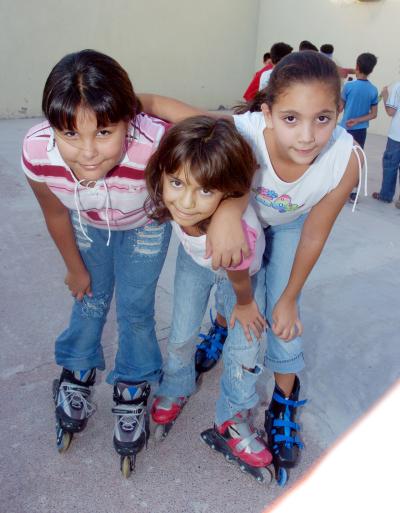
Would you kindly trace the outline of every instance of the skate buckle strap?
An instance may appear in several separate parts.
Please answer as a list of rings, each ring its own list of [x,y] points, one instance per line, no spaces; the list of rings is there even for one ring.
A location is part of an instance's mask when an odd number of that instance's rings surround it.
[[[227,328],[221,326],[216,323],[212,316],[212,311],[210,308],[210,318],[212,326],[207,335],[200,333],[199,337],[204,341],[198,345],[197,344],[197,349],[203,350],[206,354],[207,359],[214,359],[216,362],[219,358],[219,353],[222,352],[223,346],[223,342],[221,342],[222,339],[227,337]]]
[[[95,403],[90,402],[88,398],[90,394],[88,388],[71,383],[65,382],[60,385],[60,389],[62,389],[65,397],[59,404],[61,406],[65,403],[72,406],[74,408],[83,409],[85,417],[86,419],[95,413],[96,409]]]
[[[255,431],[254,433],[253,433],[249,436],[243,439],[236,445],[236,449],[240,451],[245,450],[258,435]]]
[[[306,404],[307,403],[307,399],[298,401],[294,401],[287,398],[285,398],[280,395],[274,392],[273,396],[273,400],[281,404],[288,406],[297,407],[295,408],[300,407]]]

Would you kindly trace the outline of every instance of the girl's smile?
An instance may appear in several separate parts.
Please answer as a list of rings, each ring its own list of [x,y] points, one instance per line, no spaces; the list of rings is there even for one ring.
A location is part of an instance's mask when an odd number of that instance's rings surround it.
[[[224,194],[217,190],[209,190],[198,183],[183,168],[172,174],[163,174],[163,201],[170,213],[174,221],[183,227],[191,227],[211,217],[217,208],[223,198]]]
[[[123,120],[117,123],[111,124],[106,127],[98,127],[95,113],[93,111],[79,107],[77,112],[76,121],[77,126],[76,130],[55,130],[55,137],[59,151],[63,159],[73,172],[78,180],[84,180],[95,181],[102,178],[114,167],[120,162],[124,152],[124,148],[127,129],[127,125]]]

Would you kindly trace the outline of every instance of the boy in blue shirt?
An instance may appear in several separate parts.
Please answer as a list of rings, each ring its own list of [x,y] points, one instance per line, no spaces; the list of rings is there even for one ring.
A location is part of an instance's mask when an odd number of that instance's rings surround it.
[[[376,56],[370,53],[364,53],[358,56],[356,63],[356,80],[347,82],[342,89],[341,100],[343,111],[343,116],[340,125],[348,131],[353,137],[356,142],[363,148],[365,143],[369,121],[377,117],[378,95],[378,90],[367,78],[372,72],[377,62]],[[350,194],[350,200],[354,199],[355,193]]]

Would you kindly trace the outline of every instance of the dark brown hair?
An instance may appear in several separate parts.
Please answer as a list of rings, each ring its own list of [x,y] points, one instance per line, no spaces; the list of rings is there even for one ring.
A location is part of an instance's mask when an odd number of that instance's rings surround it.
[[[48,76],[44,89],[42,100],[42,111],[52,126],[60,130],[66,129],[75,131],[77,109],[81,107],[91,109],[95,113],[98,126],[106,126],[111,123],[116,123],[122,120],[126,121],[133,120],[142,109],[141,103],[135,94],[127,72],[112,58],[94,50],[84,50],[64,56],[55,66]]]
[[[253,99],[246,103],[239,105],[234,109],[236,114],[241,114],[249,111],[252,112],[260,111],[262,103],[266,103],[270,109],[282,93],[294,84],[299,83],[305,83],[318,81],[329,86],[332,90],[337,108],[339,108],[341,83],[336,64],[330,59],[321,53],[309,50],[291,53],[283,58],[273,69],[267,87],[257,93]]]
[[[145,209],[150,218],[163,222],[172,218],[163,201],[163,193],[162,186],[164,173],[171,175],[182,169],[193,177],[202,187],[212,190],[216,190],[225,193],[226,197],[240,197],[249,191],[254,173],[257,167],[257,163],[249,145],[235,128],[232,122],[224,119],[216,119],[206,116],[196,116],[185,120],[172,127],[162,139],[157,150],[150,159],[145,170],[147,186],[149,195],[145,203]],[[203,224],[200,228],[205,229]]]

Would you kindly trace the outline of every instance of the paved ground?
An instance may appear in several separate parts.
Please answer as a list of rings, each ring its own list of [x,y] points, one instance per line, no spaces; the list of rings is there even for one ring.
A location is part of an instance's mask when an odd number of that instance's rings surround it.
[[[84,433],[76,438],[69,452],[62,456],[56,452],[51,383],[59,371],[53,362],[53,339],[67,322],[71,299],[63,283],[64,267],[46,231],[38,206],[26,184],[19,165],[20,144],[26,130],[35,120],[0,121],[1,227],[1,331],[2,348],[0,374],[1,399],[0,440],[2,510],[12,513],[119,513],[123,512],[146,513],[238,513],[243,511],[260,512],[283,491],[275,484],[268,487],[257,484],[200,442],[199,432],[211,425],[220,367],[206,376],[200,389],[192,398],[167,440],[157,447],[152,439],[147,452],[139,454],[136,475],[125,481],[119,473],[119,460],[112,447],[111,389],[102,379],[96,388],[97,412]],[[400,212],[391,205],[381,204],[369,197],[361,200],[354,215],[347,205],[340,216],[324,254],[309,280],[303,298],[307,368],[302,377],[302,395],[310,399],[301,416],[306,446],[300,465],[290,474],[292,483],[307,472],[310,465],[396,381],[399,368]],[[172,285],[176,244],[173,240],[157,292],[157,324],[161,346],[165,347],[171,315]],[[385,142],[384,137],[369,135],[366,149],[369,159],[369,191],[378,190],[381,172],[380,161]],[[105,353],[110,367],[116,347],[115,314],[111,313],[104,334]],[[266,402],[271,392],[272,378],[265,372],[259,387]],[[257,419],[261,426],[261,407]]]

